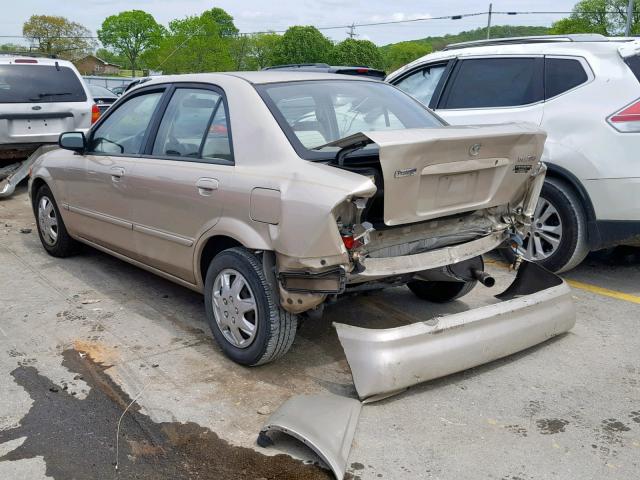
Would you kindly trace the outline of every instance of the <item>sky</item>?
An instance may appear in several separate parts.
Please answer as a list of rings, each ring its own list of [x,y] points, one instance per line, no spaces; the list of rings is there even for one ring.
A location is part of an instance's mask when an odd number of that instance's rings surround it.
[[[283,30],[292,25],[312,25],[319,27],[409,19],[444,16],[487,11],[489,2],[481,0],[371,0],[363,1],[321,0],[174,0],[1,0],[3,14],[0,18],[0,35],[21,35],[22,25],[32,14],[60,15],[82,24],[95,33],[107,16],[126,10],[139,9],[151,13],[159,23],[166,25],[170,20],[196,14],[215,6],[223,8],[234,17],[235,23],[242,33],[270,30]],[[379,45],[457,32],[486,26],[487,14],[458,20],[431,20],[392,25],[358,27],[355,31],[359,38],[370,40]],[[493,2],[493,11],[522,11],[545,12],[570,11],[577,0],[513,0]],[[532,14],[515,16],[495,15],[492,24],[539,25],[547,26],[566,15],[549,14]],[[337,41],[344,39],[347,35],[346,28],[323,30],[324,34]],[[18,39],[0,38],[0,43],[18,42]]]

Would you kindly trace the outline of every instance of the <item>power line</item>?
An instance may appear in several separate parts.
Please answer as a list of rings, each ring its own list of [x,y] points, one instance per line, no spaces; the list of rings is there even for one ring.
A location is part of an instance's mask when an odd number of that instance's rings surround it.
[[[488,15],[502,15],[506,16],[529,15],[569,15],[576,12],[570,11],[485,11],[454,15],[450,15],[431,17],[422,17],[406,19],[361,23],[354,23],[347,25],[324,26],[316,27],[319,30],[353,29],[362,27],[366,27],[390,25],[441,20],[460,20],[464,18]],[[241,32],[240,35],[252,35],[270,33],[285,33],[287,29],[279,30],[268,30],[248,32]],[[46,38],[59,39],[100,39],[96,36],[54,36]],[[619,15],[620,11],[588,11],[579,13],[582,15],[599,14],[614,14]],[[0,35],[0,38],[13,38],[24,39],[29,38],[22,35]],[[192,36],[204,37],[213,36],[213,34],[201,34]]]

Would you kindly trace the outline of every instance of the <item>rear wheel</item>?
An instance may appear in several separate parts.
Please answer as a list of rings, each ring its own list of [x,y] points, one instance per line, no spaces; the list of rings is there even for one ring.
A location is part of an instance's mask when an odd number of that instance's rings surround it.
[[[586,256],[589,252],[586,238],[586,216],[583,208],[577,196],[571,187],[563,181],[553,178],[547,178],[545,182],[534,214],[534,218],[530,229],[523,240],[523,244],[517,251],[528,260],[533,261],[554,272],[561,272],[569,270],[578,265]],[[511,263],[515,258],[515,253],[510,249],[504,249],[503,254]]]
[[[270,362],[285,354],[291,346],[295,337],[297,326],[297,316],[282,309],[277,301],[277,297],[266,278],[260,259],[254,254],[243,248],[236,247],[223,251],[212,260],[206,275],[205,286],[205,306],[208,322],[216,341],[227,356],[239,364],[253,366]]]
[[[49,254],[56,257],[67,257],[73,255],[76,251],[78,244],[67,232],[65,225],[51,191],[48,186],[44,185],[37,190],[35,203],[36,207],[37,227],[38,232],[42,245]]]
[[[436,303],[444,303],[452,301],[461,297],[469,293],[478,283],[474,280],[465,282],[461,281],[432,281],[414,280],[406,284],[409,288],[418,298]]]

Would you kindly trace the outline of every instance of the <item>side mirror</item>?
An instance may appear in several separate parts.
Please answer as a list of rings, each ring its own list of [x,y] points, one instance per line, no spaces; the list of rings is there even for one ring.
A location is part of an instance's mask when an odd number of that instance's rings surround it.
[[[86,150],[86,140],[83,132],[65,132],[59,135],[58,146],[59,144],[60,148],[82,153]]]

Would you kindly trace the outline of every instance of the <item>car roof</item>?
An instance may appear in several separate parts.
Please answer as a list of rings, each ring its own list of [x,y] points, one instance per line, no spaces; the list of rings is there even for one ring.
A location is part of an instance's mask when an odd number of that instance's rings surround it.
[[[455,58],[478,56],[503,55],[561,55],[574,56],[609,55],[617,52],[621,45],[638,39],[626,37],[607,37],[601,36],[595,36],[585,37],[581,40],[562,40],[571,36],[528,37],[509,39],[497,39],[492,42],[482,41],[450,45],[447,49],[427,54],[389,74],[386,79],[390,79],[414,67],[424,63]]]
[[[267,70],[263,71],[248,71],[207,73],[172,75],[153,77],[147,82],[140,84],[145,85],[170,82],[195,82],[214,83],[222,77],[232,77],[243,80],[252,84],[263,84],[296,81],[326,80],[335,81],[365,81],[378,82],[373,78],[364,76],[338,75],[330,73],[280,70]]]
[[[26,53],[22,55],[18,53],[0,53],[0,64],[15,64],[17,60],[27,60],[30,62],[18,62],[18,64],[53,66],[57,65],[68,67],[73,65],[70,61],[54,58],[42,57],[34,56],[31,54]],[[37,63],[32,63],[33,60]]]

